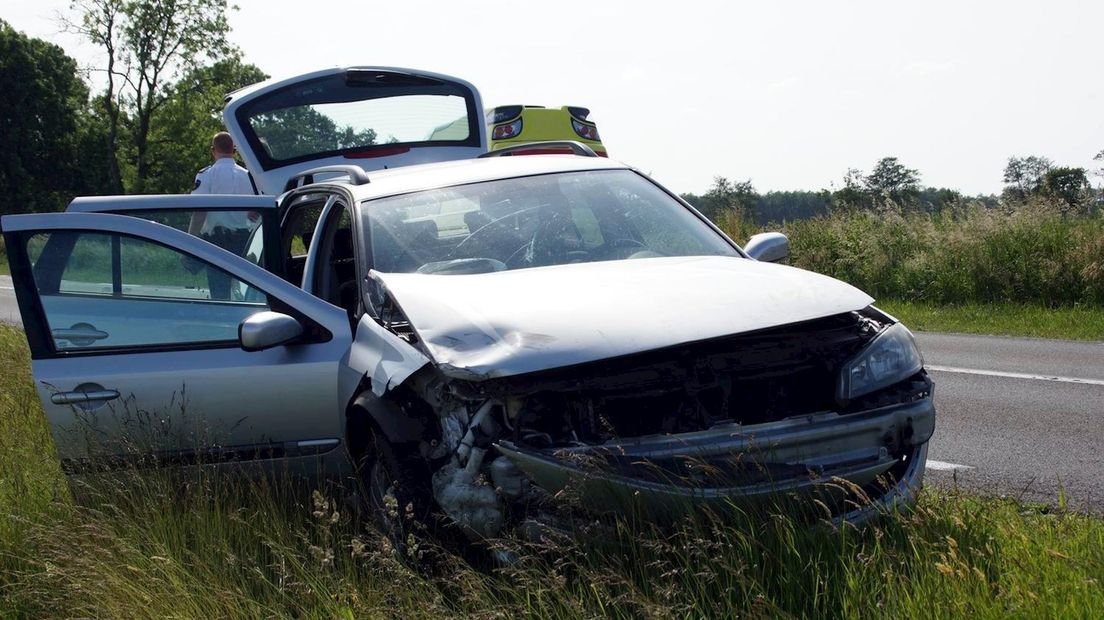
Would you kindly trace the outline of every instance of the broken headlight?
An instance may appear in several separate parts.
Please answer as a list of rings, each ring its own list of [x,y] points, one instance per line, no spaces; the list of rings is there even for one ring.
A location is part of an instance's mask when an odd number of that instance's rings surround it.
[[[840,371],[837,395],[841,401],[846,401],[878,390],[903,380],[920,371],[923,367],[923,360],[910,331],[900,323],[896,323],[884,330],[856,356],[844,364]]]

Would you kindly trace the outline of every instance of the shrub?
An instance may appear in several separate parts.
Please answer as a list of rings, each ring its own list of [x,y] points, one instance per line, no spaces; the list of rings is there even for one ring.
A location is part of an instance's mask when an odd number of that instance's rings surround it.
[[[1031,302],[1049,307],[1104,303],[1104,216],[1074,218],[1044,204],[1032,204],[1009,213],[977,206],[954,213],[904,213],[892,208],[880,211],[845,210],[821,217],[785,223],[780,228],[791,239],[791,264],[842,279],[878,297],[946,304],[976,302]],[[722,220],[721,227],[740,243],[756,231],[755,227],[742,221]]]

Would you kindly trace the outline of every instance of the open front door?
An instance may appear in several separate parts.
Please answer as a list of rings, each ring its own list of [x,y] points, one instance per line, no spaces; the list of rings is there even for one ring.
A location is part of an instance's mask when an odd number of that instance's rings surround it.
[[[259,266],[179,230],[133,217],[87,213],[5,216],[2,223],[18,299],[31,350],[33,375],[64,466],[71,470],[103,457],[158,455],[176,463],[329,456],[339,460],[344,416],[338,393],[339,366],[352,340],[346,312],[306,293]],[[241,338],[256,346],[258,335],[269,347],[245,351]]]

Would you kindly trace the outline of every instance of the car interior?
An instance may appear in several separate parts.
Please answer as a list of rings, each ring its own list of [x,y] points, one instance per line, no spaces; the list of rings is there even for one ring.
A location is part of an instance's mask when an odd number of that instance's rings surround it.
[[[308,251],[311,246],[313,235],[323,207],[322,201],[294,205],[286,215],[282,227],[282,240],[284,267],[284,277],[291,283],[299,287],[302,283]]]
[[[303,283],[307,255],[314,244],[318,244],[316,255],[317,264],[313,275],[311,293],[332,304],[344,308],[352,320],[359,312],[355,242],[349,209],[336,201],[320,228],[317,224],[324,210],[312,204],[299,206],[288,215],[285,236],[285,242],[288,278],[295,283]],[[313,224],[312,231],[307,230]]]

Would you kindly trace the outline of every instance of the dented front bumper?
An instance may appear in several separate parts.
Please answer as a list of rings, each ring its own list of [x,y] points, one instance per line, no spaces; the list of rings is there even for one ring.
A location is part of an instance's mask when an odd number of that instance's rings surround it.
[[[621,440],[600,445],[554,450],[536,450],[501,440],[495,447],[537,486],[551,494],[576,500],[581,507],[600,512],[641,512],[657,516],[681,514],[694,507],[754,503],[787,496],[815,496],[835,506],[834,515],[848,521],[863,520],[880,510],[911,502],[922,481],[928,441],[934,430],[935,412],[931,393],[920,400],[847,414],[825,412],[749,426],[722,423],[707,430],[676,435],[659,435]],[[843,501],[864,494],[872,500],[864,505]]]

